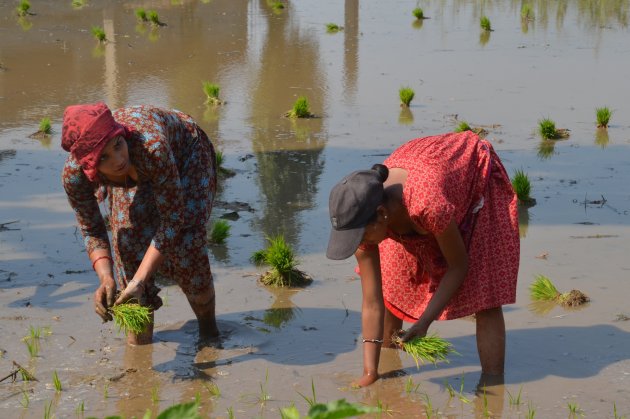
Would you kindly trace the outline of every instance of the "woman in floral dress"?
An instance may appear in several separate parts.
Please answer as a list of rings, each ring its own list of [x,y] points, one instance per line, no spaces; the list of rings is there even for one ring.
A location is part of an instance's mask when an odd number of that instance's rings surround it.
[[[425,335],[433,320],[446,320],[475,315],[477,344],[483,375],[500,377],[504,371],[505,347],[505,327],[501,305],[514,303],[520,254],[516,197],[505,169],[489,142],[470,132],[415,139],[401,146],[380,165],[350,174],[334,187],[330,196],[331,235],[327,252],[328,258],[340,260],[355,255],[359,266],[363,296],[362,316],[364,352],[364,372],[357,384],[363,386],[378,380],[378,364],[381,345],[392,346],[391,338],[401,327],[403,321],[414,323],[402,337],[404,341]]]
[[[63,114],[62,147],[70,153],[62,171],[62,182],[84,238],[87,253],[101,284],[94,294],[95,311],[105,321],[113,319],[107,308],[133,298],[156,311],[162,304],[153,277],[158,271],[178,284],[185,294],[198,320],[200,336],[216,336],[218,332],[215,316],[215,292],[207,252],[206,224],[209,219],[216,187],[216,160],[212,143],[191,117],[178,111],[165,110],[148,106],[138,106],[118,109],[113,112],[103,103],[68,106]],[[153,323],[144,333],[127,335],[130,344],[146,344],[152,341]],[[112,241],[110,246],[105,221],[98,204],[104,201],[107,209]],[[122,291],[117,300],[115,275]]]

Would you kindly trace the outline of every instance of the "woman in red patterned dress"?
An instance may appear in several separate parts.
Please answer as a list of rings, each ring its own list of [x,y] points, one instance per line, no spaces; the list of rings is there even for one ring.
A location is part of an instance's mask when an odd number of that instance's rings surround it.
[[[483,375],[500,377],[504,371],[505,347],[505,328],[502,305],[514,303],[520,253],[516,198],[508,175],[490,143],[469,131],[415,139],[401,146],[380,165],[350,174],[334,187],[330,196],[330,213],[332,228],[327,254],[330,259],[340,260],[355,255],[359,266],[363,292],[362,313],[364,371],[357,384],[361,386],[369,385],[378,379],[378,364],[381,346],[392,347],[391,337],[402,327],[402,321],[414,322],[403,336],[403,341],[425,336],[433,320],[446,320],[475,315],[477,344]]]
[[[163,305],[153,278],[158,271],[178,284],[185,294],[198,320],[200,336],[218,336],[215,314],[215,292],[207,252],[206,223],[209,218],[216,186],[216,161],[212,143],[191,117],[180,112],[145,106],[122,108],[113,112],[103,103],[68,106],[63,114],[62,147],[70,152],[62,172],[63,185],[83,235],[88,255],[101,284],[94,294],[95,311],[105,322],[112,319],[107,308],[134,298],[155,310]],[[139,335],[128,334],[128,343],[145,344],[152,341],[153,327],[152,323],[147,331]],[[111,248],[104,218],[98,204],[106,199],[113,244]],[[115,302],[116,288],[115,276],[122,291]]]

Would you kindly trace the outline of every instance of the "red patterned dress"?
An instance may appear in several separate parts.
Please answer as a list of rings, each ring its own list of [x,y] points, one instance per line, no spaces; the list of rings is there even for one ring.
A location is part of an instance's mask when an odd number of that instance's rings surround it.
[[[453,319],[473,314],[479,311],[515,302],[517,278],[520,254],[517,211],[517,199],[513,191],[509,177],[490,143],[469,131],[415,139],[401,146],[383,163],[389,168],[402,168],[409,172],[403,192],[403,201],[413,222],[431,234],[421,235],[399,236],[390,231],[387,239],[379,244],[383,294],[387,308],[398,317],[412,323],[422,315],[447,269],[447,266],[434,236],[442,233],[453,219],[457,222],[468,250],[469,270],[464,282],[439,316],[439,320]]]
[[[166,257],[158,272],[178,283],[187,296],[205,293],[213,286],[207,251],[206,223],[210,215],[216,187],[216,160],[213,146],[206,135],[189,116],[178,111],[169,111],[147,106],[138,106],[114,110],[113,117],[131,132],[127,139],[130,160],[138,173],[137,183],[129,178],[125,185],[116,184],[99,175],[99,181],[94,183],[88,180],[76,159],[70,154],[65,163],[62,174],[62,182],[82,233],[88,254],[95,249],[111,249],[104,219],[99,208],[99,202],[107,200],[106,208],[109,216],[115,264],[114,270],[120,287],[124,288],[133,277],[151,243]],[[158,287],[153,284],[146,288],[147,304],[156,309],[162,304]]]

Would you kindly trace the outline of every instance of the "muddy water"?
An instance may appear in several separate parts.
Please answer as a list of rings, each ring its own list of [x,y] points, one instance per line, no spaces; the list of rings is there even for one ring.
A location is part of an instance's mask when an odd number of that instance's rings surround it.
[[[203,414],[213,417],[264,417],[280,417],[278,409],[294,402],[305,413],[313,382],[318,401],[347,400],[386,406],[394,417],[425,417],[429,406],[448,417],[525,417],[530,408],[539,417],[567,417],[569,403],[579,406],[587,417],[613,417],[613,404],[619,415],[630,415],[630,320],[628,275],[630,123],[629,1],[532,2],[535,19],[525,25],[520,18],[520,1],[419,2],[429,19],[415,23],[410,2],[290,1],[285,9],[275,13],[266,1],[87,1],[83,8],[52,0],[31,2],[34,15],[18,20],[14,1],[0,1],[0,362],[0,378],[11,371],[13,360],[32,370],[40,382],[0,383],[2,417],[41,417],[49,403],[56,417],[71,417],[82,402],[87,416],[140,415],[201,396]],[[448,364],[417,368],[405,354],[384,350],[381,371],[387,378],[365,390],[352,390],[348,384],[361,373],[360,288],[351,261],[330,262],[323,255],[328,233],[327,198],[331,185],[344,173],[373,164],[407,139],[452,130],[459,119],[485,128],[510,173],[522,167],[530,176],[537,205],[520,211],[522,252],[517,304],[505,308],[508,336],[505,384],[478,390],[479,370],[472,320],[435,323],[431,329],[453,342],[460,355]],[[167,304],[157,313],[154,345],[130,349],[111,325],[102,325],[91,309],[95,281],[58,178],[65,154],[59,144],[61,114],[68,104],[104,100],[112,107],[146,103],[183,110],[200,122],[237,175],[223,180],[214,217],[234,212],[228,203],[243,202],[251,208],[238,208],[227,245],[210,249],[218,296],[217,312],[223,339],[215,345],[198,347],[193,315],[178,288],[164,284]],[[301,267],[316,279],[306,290],[278,291],[259,286],[248,255],[263,246],[265,236],[282,232],[300,255]],[[561,290],[581,289],[593,300],[580,311],[530,305],[528,287],[536,273],[550,276]],[[537,121],[545,116],[571,131],[569,140],[546,144],[535,134]],[[306,95],[317,118],[295,122],[282,117],[299,95]],[[22,340],[30,327],[50,327],[51,334],[42,337],[38,357],[31,358]],[[216,108],[204,105],[203,80],[218,82],[226,105]],[[155,28],[135,22],[134,8],[155,9],[166,26]],[[605,133],[595,129],[595,107],[613,108],[612,124]],[[54,134],[46,140],[29,139],[43,116],[52,118]],[[400,111],[397,94],[401,86],[411,86],[417,93],[409,111]],[[89,32],[96,25],[103,27],[110,41],[99,46]],[[485,35],[478,26],[481,15],[490,17],[494,31]],[[55,394],[52,371],[58,372],[64,391]],[[449,397],[446,382],[471,402]],[[344,27],[338,34],[326,34],[328,21]],[[217,384],[221,395],[210,397],[208,383]],[[28,408],[22,408],[23,390],[29,396]],[[509,402],[521,392],[521,405]]]

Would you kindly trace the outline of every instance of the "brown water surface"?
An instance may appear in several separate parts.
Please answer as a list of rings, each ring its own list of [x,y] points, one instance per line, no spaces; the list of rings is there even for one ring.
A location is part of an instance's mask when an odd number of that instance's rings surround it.
[[[317,401],[346,400],[384,406],[394,417],[427,417],[431,408],[441,417],[525,417],[531,409],[541,418],[567,417],[571,403],[590,418],[630,415],[630,262],[628,255],[630,196],[630,40],[628,0],[532,2],[534,20],[521,20],[521,1],[383,2],[289,0],[284,10],[274,11],[268,1],[224,0],[190,1],[85,1],[81,8],[56,0],[30,2],[33,15],[17,18],[15,1],[0,0],[0,376],[10,374],[13,360],[32,370],[39,382],[0,382],[0,417],[41,417],[48,403],[56,417],[73,417],[82,402],[86,416],[139,415],[200,397],[203,415],[216,417],[274,417],[280,417],[279,409],[293,403],[305,414],[314,384]],[[516,304],[505,307],[508,338],[505,383],[478,389],[480,373],[471,319],[436,323],[430,328],[452,342],[461,356],[453,356],[450,363],[419,368],[403,353],[384,349],[380,370],[386,377],[367,389],[353,390],[349,383],[361,373],[360,288],[352,261],[332,262],[323,256],[329,229],[327,205],[329,188],[346,172],[371,166],[408,139],[453,130],[460,120],[485,129],[511,175],[517,168],[528,172],[538,205],[520,210],[522,255]],[[91,297],[97,283],[59,181],[65,153],[60,147],[61,116],[66,105],[101,100],[114,107],[145,103],[183,110],[199,121],[236,175],[223,180],[213,217],[230,216],[231,233],[226,245],[209,248],[217,290],[217,314],[223,337],[213,345],[198,345],[193,315],[178,287],[164,284],[166,305],[156,313],[155,344],[145,347],[129,348],[111,324],[102,325],[93,313]],[[300,257],[300,268],[314,277],[313,284],[301,290],[273,290],[259,285],[248,257],[276,233],[283,233]],[[563,292],[579,288],[592,299],[586,307],[570,310],[530,303],[528,287],[537,273],[550,277]],[[567,141],[542,141],[536,131],[538,121],[547,116],[571,132]],[[307,96],[316,118],[294,121],[282,116],[300,96]],[[31,327],[49,327],[51,334],[40,337],[39,355],[31,358],[23,340]],[[202,81],[219,83],[225,106],[206,106]],[[165,26],[154,28],[136,21],[134,9],[156,10]],[[608,130],[596,129],[595,108],[605,105],[614,111]],[[40,140],[29,138],[43,117],[52,118],[53,136]],[[417,92],[409,110],[399,108],[398,89],[409,85]],[[109,41],[99,45],[89,32],[93,26],[103,27]],[[430,19],[416,22],[410,11],[419,4]],[[478,23],[481,16],[489,16],[494,32],[484,33]],[[64,388],[57,394],[51,382],[56,370]],[[336,34],[325,33],[329,21],[344,27]],[[220,395],[210,396],[209,383],[218,385]],[[447,385],[462,393],[450,398]]]

